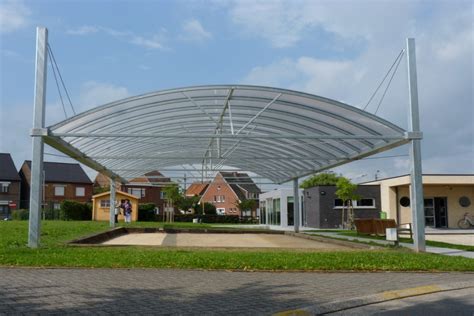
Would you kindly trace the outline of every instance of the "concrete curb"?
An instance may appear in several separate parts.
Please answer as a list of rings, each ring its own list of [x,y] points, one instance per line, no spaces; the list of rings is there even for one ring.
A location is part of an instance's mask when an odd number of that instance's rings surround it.
[[[360,249],[383,249],[382,245],[381,247],[367,244],[354,242],[354,241],[338,239],[329,237],[318,236],[305,234],[306,233],[298,233],[285,231],[285,235],[287,235],[300,238],[312,240],[321,242],[330,243],[337,245],[353,248]]]
[[[296,309],[283,311],[272,314],[275,316],[298,316],[323,315],[354,308],[388,301],[423,295],[446,291],[459,290],[469,288],[474,288],[474,282],[459,282],[445,285],[434,284],[410,288],[390,291],[349,299],[335,301],[318,305],[314,305]]]

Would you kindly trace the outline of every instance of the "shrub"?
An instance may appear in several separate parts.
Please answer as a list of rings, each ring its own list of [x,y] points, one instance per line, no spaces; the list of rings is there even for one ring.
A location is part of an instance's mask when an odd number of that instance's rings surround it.
[[[92,209],[91,204],[87,203],[82,203],[74,201],[66,200],[61,203],[60,215],[60,219],[65,220],[91,220],[92,216]]]
[[[155,214],[155,204],[153,203],[140,203],[142,204],[138,204],[138,221],[157,221],[159,216]]]
[[[204,214],[209,215],[216,215],[217,213],[215,205],[214,205],[211,203],[205,202],[204,205]],[[203,205],[199,204],[196,204],[194,207],[196,213],[202,215],[203,213]]]
[[[29,210],[25,209],[15,209],[17,210],[12,210],[11,215],[13,220],[28,220],[29,218]]]
[[[176,222],[192,222],[194,218],[198,218],[200,219],[202,223],[233,223],[237,224],[241,222],[240,221],[239,216],[235,215],[223,215],[207,214],[203,215],[187,214],[182,214],[180,215],[175,215],[174,220]]]

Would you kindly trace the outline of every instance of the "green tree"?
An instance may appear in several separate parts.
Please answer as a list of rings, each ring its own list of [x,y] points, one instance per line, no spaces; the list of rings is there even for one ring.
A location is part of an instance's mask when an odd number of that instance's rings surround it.
[[[176,206],[183,197],[180,191],[180,190],[179,186],[175,184],[171,184],[163,188],[163,191],[165,195],[165,199],[169,202],[171,206]]]
[[[340,176],[330,172],[326,172],[324,173],[316,174],[305,180],[300,184],[300,188],[306,189],[311,187],[325,185],[336,185],[338,180],[342,177]]]
[[[352,201],[358,200],[361,198],[355,192],[357,188],[357,185],[352,183],[350,180],[344,177],[339,177],[336,184],[337,189],[336,192],[337,197],[343,201],[342,214],[342,225],[346,224],[346,227],[350,227],[350,229],[354,229],[354,217]],[[347,223],[344,223],[345,208],[348,207],[348,219]]]
[[[181,197],[176,203],[176,205],[178,208],[187,212],[190,209],[194,209],[195,213],[196,211],[195,205],[199,202],[199,196],[195,196],[191,197],[181,196]]]
[[[250,211],[256,207],[256,201],[251,199],[245,199],[235,204],[239,209],[242,215],[245,211]]]

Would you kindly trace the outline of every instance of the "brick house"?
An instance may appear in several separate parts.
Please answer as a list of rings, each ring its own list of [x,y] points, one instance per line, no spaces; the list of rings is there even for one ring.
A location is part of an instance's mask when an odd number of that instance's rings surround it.
[[[203,195],[207,188],[210,182],[208,181],[206,182],[195,182],[190,185],[186,190],[185,195],[187,197],[192,197],[197,196],[201,197]]]
[[[258,197],[261,191],[248,174],[236,172],[219,172],[214,179],[208,186],[201,198],[200,202],[206,202],[214,204],[217,210],[217,214],[226,215],[232,215],[256,217],[256,211],[258,204]],[[240,202],[248,199],[255,200],[255,208],[242,215],[237,205]]]
[[[165,199],[163,190],[163,183],[171,183],[170,179],[165,177],[158,171],[151,171],[142,176],[132,179],[126,184],[115,183],[117,187],[121,191],[133,195],[138,198],[138,203],[154,203],[160,210],[164,210]],[[110,182],[109,178],[99,173],[96,177],[94,183],[94,187],[109,188]]]
[[[91,202],[92,198],[92,190],[93,184],[83,169],[79,164],[75,163],[43,162],[44,178],[44,199],[43,203],[49,208],[56,209],[60,209],[60,203],[65,200],[71,200],[79,202]],[[31,161],[25,161],[22,166],[19,172],[21,180],[21,190],[22,208],[28,208],[30,195]]]
[[[18,174],[15,166],[10,154],[8,153],[0,153],[0,219],[8,218],[11,214],[11,210],[15,209],[20,206],[20,186],[21,180]]]

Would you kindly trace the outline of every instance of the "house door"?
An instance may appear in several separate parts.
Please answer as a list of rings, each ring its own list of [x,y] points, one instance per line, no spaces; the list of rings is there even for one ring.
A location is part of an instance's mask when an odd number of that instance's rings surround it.
[[[434,203],[434,199],[432,198],[425,198],[424,201],[425,224],[426,227],[435,227],[435,218]]]
[[[9,206],[7,205],[0,205],[0,219],[7,218],[9,215]]]
[[[447,205],[447,198],[445,197],[435,197],[434,200],[435,223],[435,227],[440,228],[444,228],[448,227]]]
[[[424,198],[425,224],[426,227],[441,228],[445,228],[448,226],[447,205],[447,197],[436,197],[434,198]]]
[[[289,226],[293,226],[294,224],[294,198],[292,197],[288,197],[287,202],[287,225]]]

